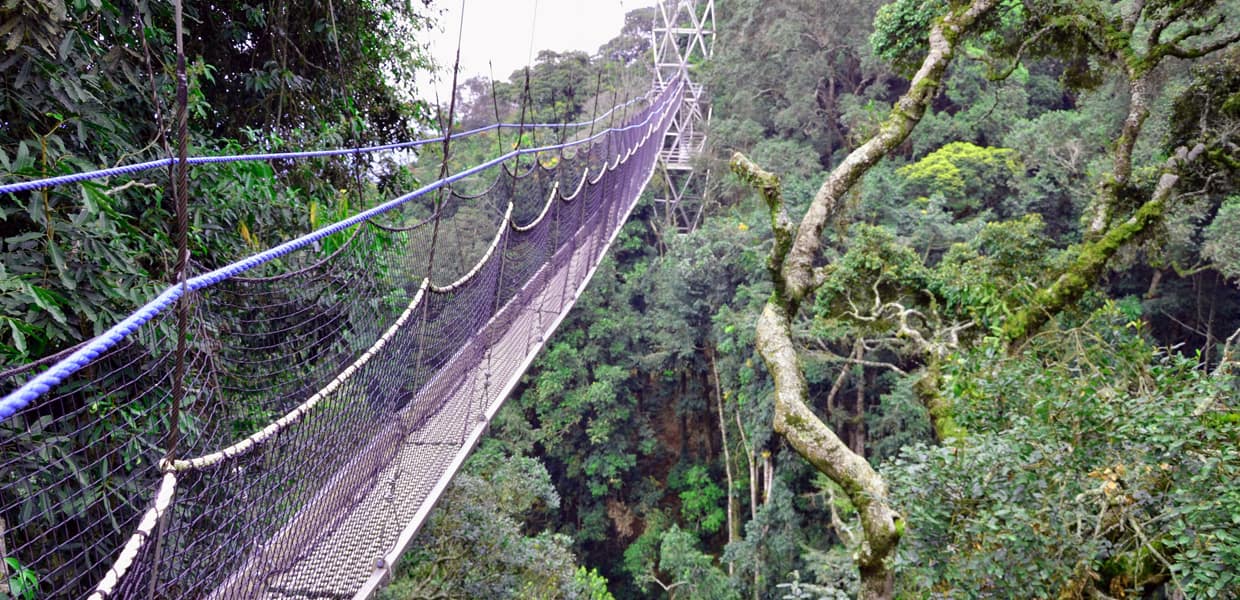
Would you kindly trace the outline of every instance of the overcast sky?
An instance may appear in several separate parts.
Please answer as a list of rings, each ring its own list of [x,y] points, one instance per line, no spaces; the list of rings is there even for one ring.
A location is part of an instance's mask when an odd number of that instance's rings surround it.
[[[541,50],[582,50],[592,53],[600,46],[620,33],[626,11],[655,4],[656,0],[465,0],[464,30],[461,42],[461,81],[473,75],[491,76],[492,68],[495,79],[503,81],[514,71],[523,67]],[[446,99],[451,82],[451,66],[454,60],[461,20],[461,0],[437,0],[432,6],[432,10],[442,10],[438,30],[431,33],[431,53],[444,67],[437,85],[441,99]],[[531,32],[534,40],[531,53]]]

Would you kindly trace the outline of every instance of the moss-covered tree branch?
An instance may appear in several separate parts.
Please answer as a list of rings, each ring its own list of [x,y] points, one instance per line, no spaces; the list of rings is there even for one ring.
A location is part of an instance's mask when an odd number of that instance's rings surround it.
[[[890,596],[890,574],[886,561],[894,550],[902,530],[901,517],[888,505],[886,484],[864,457],[855,453],[812,411],[807,402],[808,388],[792,337],[791,316],[778,303],[768,302],[757,324],[756,344],[775,384],[775,404],[774,429],[800,454],[817,469],[843,488],[858,511],[864,537],[854,559],[861,573],[862,598],[885,598]]]
[[[932,25],[929,34],[929,49],[920,67],[910,82],[909,90],[899,99],[877,133],[847,156],[830,174],[815,195],[797,230],[795,240],[783,266],[782,277],[786,283],[790,301],[797,304],[812,292],[814,281],[814,264],[821,242],[821,235],[827,224],[837,217],[844,205],[844,196],[864,174],[888,153],[902,143],[921,119],[937,91],[948,66],[956,53],[961,36],[983,15],[993,8],[997,0],[975,0],[969,4],[950,13]]]
[[[860,598],[890,598],[892,577],[889,562],[903,530],[901,518],[888,504],[886,483],[861,455],[853,451],[813,411],[808,402],[809,390],[793,338],[792,323],[802,303],[821,285],[829,269],[816,265],[823,230],[841,211],[845,195],[870,168],[905,140],[925,113],[956,50],[963,33],[995,5],[996,0],[976,0],[957,8],[930,27],[929,49],[906,94],[900,98],[877,133],[850,154],[831,173],[816,194],[800,224],[794,230],[786,214],[779,179],[738,153],[731,159],[731,170],[760,193],[769,210],[776,241],[768,264],[775,289],[757,322],[757,348],[774,380],[774,429],[803,457],[842,488],[858,511],[863,538],[854,558],[861,574]]]
[[[1151,197],[1126,220],[1109,228],[1097,240],[1085,242],[1080,248],[1075,259],[1051,285],[1038,291],[1031,302],[1010,318],[1004,326],[1005,336],[1012,342],[1024,341],[1055,315],[1075,303],[1093,286],[1103,273],[1109,260],[1122,248],[1164,218],[1172,195],[1179,180],[1178,171],[1198,157],[1204,150],[1204,146],[1199,144],[1190,151],[1182,148],[1170,159]]]

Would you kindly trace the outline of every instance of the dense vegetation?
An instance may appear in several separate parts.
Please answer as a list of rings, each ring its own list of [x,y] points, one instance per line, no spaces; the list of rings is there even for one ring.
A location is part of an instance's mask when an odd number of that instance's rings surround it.
[[[703,73],[714,103],[709,216],[694,233],[659,238],[648,203],[629,222],[591,286],[536,363],[408,556],[388,597],[786,598],[889,597],[1240,598],[1240,289],[1240,57],[1234,4],[1215,1],[845,0],[826,11],[810,0],[716,0],[722,43]],[[425,116],[403,82],[425,58],[395,41],[423,25],[419,13],[366,3],[297,13],[271,5],[222,7],[191,45],[197,148],[220,149],[394,139]],[[8,177],[50,174],[160,154],[147,73],[153,70],[157,97],[168,98],[168,7],[152,4],[137,11],[31,2],[0,9],[0,32],[8,32],[0,154]],[[168,203],[148,188],[87,188],[3,200],[2,349],[11,365],[71,346],[151,293],[135,281],[169,277]],[[461,87],[458,124],[467,128],[495,120],[580,120],[645,88],[647,9],[596,55],[544,52],[530,71],[500,82],[474,80]],[[315,219],[311,203],[343,211],[338,190],[350,186],[351,164],[329,163],[201,171],[194,195],[219,199],[194,227],[195,256],[220,260],[305,230]],[[369,199],[435,174],[435,159],[408,173],[394,165],[370,165]],[[459,145],[452,159],[464,164],[494,154],[496,139],[482,136]],[[155,67],[144,65],[142,30]]]
[[[185,8],[191,154],[228,154],[244,149],[277,151],[405,140],[426,118],[426,106],[413,96],[413,74],[429,64],[422,47],[408,41],[427,26],[427,15],[404,2],[318,3],[296,10],[282,2],[226,2]],[[172,126],[175,55],[172,3],[31,0],[0,5],[0,80],[0,165],[5,181],[18,181],[167,157]],[[172,280],[171,202],[166,171],[7,197],[0,203],[0,321],[0,370],[54,353],[100,332]],[[194,170],[189,196],[195,221],[189,244],[200,270],[305,232],[312,224],[313,205],[332,215],[359,167],[394,178],[390,165],[355,165],[339,159],[289,164],[245,163]]]
[[[956,51],[938,66],[941,80],[908,83],[926,56],[930,26],[969,7],[951,2],[846,2],[826,14],[814,2],[718,2],[725,40],[705,73],[714,101],[712,209],[707,221],[693,234],[658,239],[647,207],[630,222],[608,262],[498,421],[484,454],[539,458],[558,494],[526,518],[527,540],[565,534],[585,564],[600,570],[615,597],[738,598],[819,597],[1237,597],[1240,541],[1233,532],[1240,512],[1236,361],[1240,300],[1236,287],[1236,132],[1240,63],[1227,23],[1238,16],[1226,3],[991,3],[953,41]],[[795,285],[769,256],[792,242],[833,167],[876,134],[887,143],[851,184],[836,188],[818,249],[810,252],[812,276],[786,317],[805,404],[838,441],[830,462],[849,452],[873,465],[871,481],[861,483],[815,461],[825,435],[816,430],[804,448],[775,432],[775,386],[756,346],[754,325],[767,302]],[[740,170],[768,198],[778,191],[789,220],[776,219],[724,162],[738,149],[751,161]],[[874,525],[859,516],[877,501],[894,520],[880,555]],[[469,595],[467,581],[443,577],[439,592]],[[471,469],[488,474],[495,467],[480,459]],[[471,501],[455,498],[445,505],[461,511]]]

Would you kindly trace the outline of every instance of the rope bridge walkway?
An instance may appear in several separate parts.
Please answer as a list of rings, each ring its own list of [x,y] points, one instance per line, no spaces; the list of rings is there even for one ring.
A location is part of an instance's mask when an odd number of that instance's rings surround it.
[[[142,598],[366,598],[386,582],[394,565],[527,367],[582,292],[650,179],[668,127],[681,104],[684,85],[663,86],[613,125],[573,142],[515,150],[307,235],[169,287],[150,303],[50,367],[39,366],[0,382],[0,519],[1,582],[30,573],[42,597]],[[4,194],[86,179],[94,173],[0,186]],[[442,195],[432,215],[418,219],[414,199]],[[179,330],[173,306],[183,300],[189,307],[188,327]],[[118,169],[167,167],[174,159]],[[347,154],[393,147],[334,151]]]

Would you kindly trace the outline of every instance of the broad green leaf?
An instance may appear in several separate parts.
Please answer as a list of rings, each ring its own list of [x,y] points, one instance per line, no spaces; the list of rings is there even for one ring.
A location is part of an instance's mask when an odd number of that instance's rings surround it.
[[[25,284],[26,292],[33,298],[36,305],[51,314],[56,321],[67,326],[68,320],[60,308],[55,302],[55,298],[54,294],[44,289],[27,284]]]
[[[77,288],[76,283],[71,274],[62,252],[57,244],[53,243],[49,243],[48,248],[53,264],[56,268],[61,282],[67,290],[73,290]]]
[[[13,337],[14,343],[14,347],[20,352],[25,353],[27,350],[27,346],[26,337],[17,325],[12,319],[8,320],[9,327]]]

